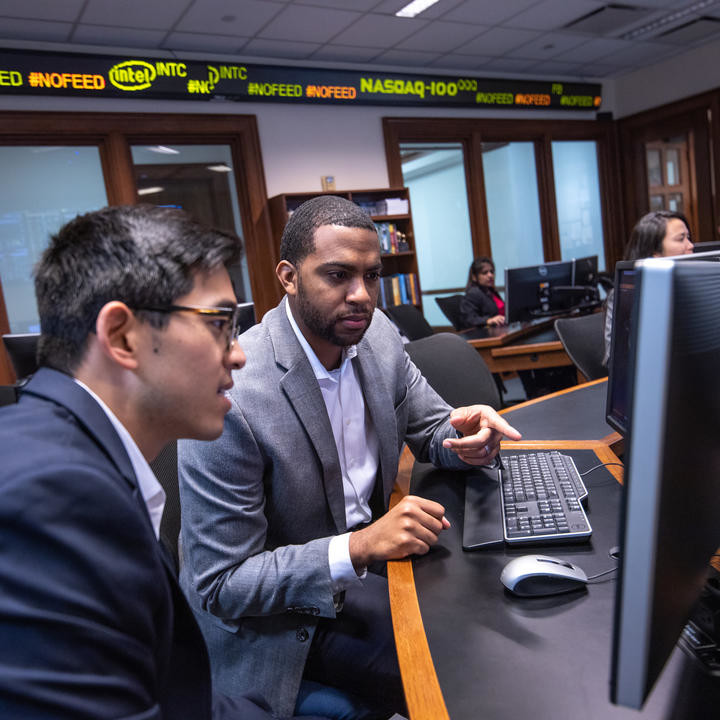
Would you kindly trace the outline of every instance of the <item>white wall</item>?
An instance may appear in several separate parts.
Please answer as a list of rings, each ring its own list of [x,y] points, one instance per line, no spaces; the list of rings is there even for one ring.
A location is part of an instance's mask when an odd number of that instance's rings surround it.
[[[619,118],[672,102],[720,87],[720,39],[700,47],[675,56],[665,61],[614,79],[612,93],[615,118]]]

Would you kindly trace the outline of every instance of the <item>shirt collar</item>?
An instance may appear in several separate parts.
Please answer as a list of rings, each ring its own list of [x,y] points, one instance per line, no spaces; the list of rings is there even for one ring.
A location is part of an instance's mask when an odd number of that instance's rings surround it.
[[[299,328],[295,320],[289,303],[286,298],[285,308],[288,319],[293,330],[310,363],[316,378],[319,380],[326,379],[334,379],[333,373],[325,368],[320,361]],[[357,354],[357,345],[349,345],[342,349],[341,371],[346,362],[353,359]],[[332,371],[336,374],[336,371]]]
[[[161,521],[166,498],[165,492],[129,432],[102,399],[80,380],[73,378],[76,383],[92,396],[104,412],[114,427],[129,457],[141,494],[149,513],[155,535],[159,539]]]

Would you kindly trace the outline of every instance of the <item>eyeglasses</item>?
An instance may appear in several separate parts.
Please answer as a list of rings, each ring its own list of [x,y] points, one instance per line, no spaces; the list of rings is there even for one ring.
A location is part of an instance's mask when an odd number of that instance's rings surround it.
[[[181,312],[189,312],[207,317],[214,317],[227,319],[222,328],[226,341],[226,351],[230,350],[240,334],[254,324],[254,303],[239,303],[232,307],[210,307],[175,305],[164,307],[138,307],[133,309],[154,312],[164,313]]]

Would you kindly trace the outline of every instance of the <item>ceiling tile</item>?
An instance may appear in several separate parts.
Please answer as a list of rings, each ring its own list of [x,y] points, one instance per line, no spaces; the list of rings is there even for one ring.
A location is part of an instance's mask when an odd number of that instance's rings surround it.
[[[213,53],[236,53],[248,39],[231,36],[227,36],[193,33],[175,32],[168,36],[163,44],[164,48],[182,51],[204,52]]]
[[[442,19],[480,24],[485,26],[498,24],[535,4],[538,0],[504,0],[500,3],[496,0],[467,0],[460,5],[443,15]]]
[[[487,70],[491,70],[494,72],[522,72],[533,65],[535,61],[526,59],[501,57],[499,58],[495,58],[484,66]]]
[[[286,5],[276,2],[264,2],[260,0],[233,0],[231,4],[226,0],[195,0],[174,29],[178,31],[185,31],[189,32],[200,31],[211,34],[230,35],[235,34],[242,37],[252,36],[282,10]]]
[[[166,35],[165,30],[146,30],[134,28],[124,28],[89,25],[78,25],[73,33],[71,38],[72,42],[120,47],[149,48],[159,48]]]
[[[275,57],[282,58],[307,59],[320,46],[316,43],[308,43],[272,40],[259,38],[251,40],[242,50],[243,54],[247,54],[255,56],[262,56],[266,58],[271,58]]]
[[[614,54],[632,45],[629,41],[613,38],[586,38],[583,43],[567,52],[560,53],[553,59],[571,61],[581,63],[588,63],[603,58],[609,58]]]
[[[562,62],[554,60],[545,60],[532,65],[531,72],[542,75],[565,76],[576,74],[579,65],[575,63]]]
[[[166,29],[172,27],[181,17],[188,4],[187,0],[163,0],[163,2],[155,3],[143,0],[90,0],[87,5],[80,19],[82,23],[108,26],[113,25],[151,29]]]
[[[342,44],[367,46],[385,48],[400,42],[426,26],[427,22],[422,20],[384,16],[373,13],[362,17],[349,28],[333,39],[334,44]]]
[[[73,21],[77,20],[86,0],[21,0],[0,0],[0,17],[6,17],[36,19],[43,19],[51,21]],[[4,27],[0,31],[0,35],[4,36]]]
[[[437,58],[437,54],[433,53],[426,53],[418,51],[413,52],[409,51],[395,50],[393,49],[379,55],[372,61],[376,64],[397,65],[403,65],[420,67],[425,66],[430,62]]]
[[[525,30],[517,29],[495,28],[466,43],[455,51],[460,54],[471,53],[501,55],[523,44],[531,42],[540,37],[541,33]]]
[[[720,34],[720,19],[710,18],[700,18],[690,21],[680,26],[664,32],[654,38],[660,42],[670,42],[674,44],[695,44],[716,37]]]
[[[504,24],[509,27],[542,30],[560,28],[568,23],[602,7],[606,3],[598,0],[561,0],[544,0],[508,19]]]
[[[323,43],[331,40],[354,21],[361,17],[361,13],[305,6],[301,7],[290,5],[283,10],[259,32],[260,37],[280,40],[301,41]]]
[[[547,33],[508,52],[508,56],[543,60],[552,58],[561,53],[576,47],[587,41],[587,38],[579,35],[557,32],[559,33]]]
[[[312,59],[333,62],[361,63],[366,62],[377,56],[379,52],[378,48],[367,48],[355,46],[343,46],[330,44],[322,47],[312,55]]]
[[[349,10],[362,12],[372,10],[378,5],[379,0],[294,0],[294,4],[301,5],[320,6],[329,8]]]
[[[410,37],[398,44],[396,48],[410,50],[421,50],[437,52],[447,52],[453,50],[481,33],[485,29],[475,25],[437,21],[426,26]]]
[[[484,63],[489,62],[492,58],[488,56],[487,57],[467,55],[462,55],[448,54],[440,57],[432,62],[432,67],[443,68],[454,68],[473,69]]]
[[[592,77],[600,79],[610,77],[618,73],[618,66],[614,65],[610,65],[603,63],[590,63],[590,64],[579,66],[577,74],[580,77]]]
[[[0,39],[25,39],[35,41],[68,42],[73,27],[72,23],[56,22],[50,22],[39,20],[23,20],[11,18],[3,18],[0,24]]]

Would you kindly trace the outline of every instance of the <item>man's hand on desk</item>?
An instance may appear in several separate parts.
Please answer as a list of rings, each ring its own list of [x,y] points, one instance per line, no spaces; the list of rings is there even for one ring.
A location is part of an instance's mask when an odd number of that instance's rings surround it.
[[[425,554],[437,541],[439,533],[451,525],[444,516],[444,507],[437,502],[416,496],[408,495],[379,519],[365,528],[355,531],[350,535],[349,546],[350,557],[356,570],[363,569],[374,562],[395,559],[401,559],[413,554]]]
[[[489,406],[483,405],[475,405],[453,409],[450,415],[450,421],[452,425],[463,437],[456,439],[445,439],[442,446],[454,451],[460,459],[471,465],[486,465],[490,463],[500,450],[500,441],[505,437],[511,440],[521,440],[521,434],[511,426]]]

